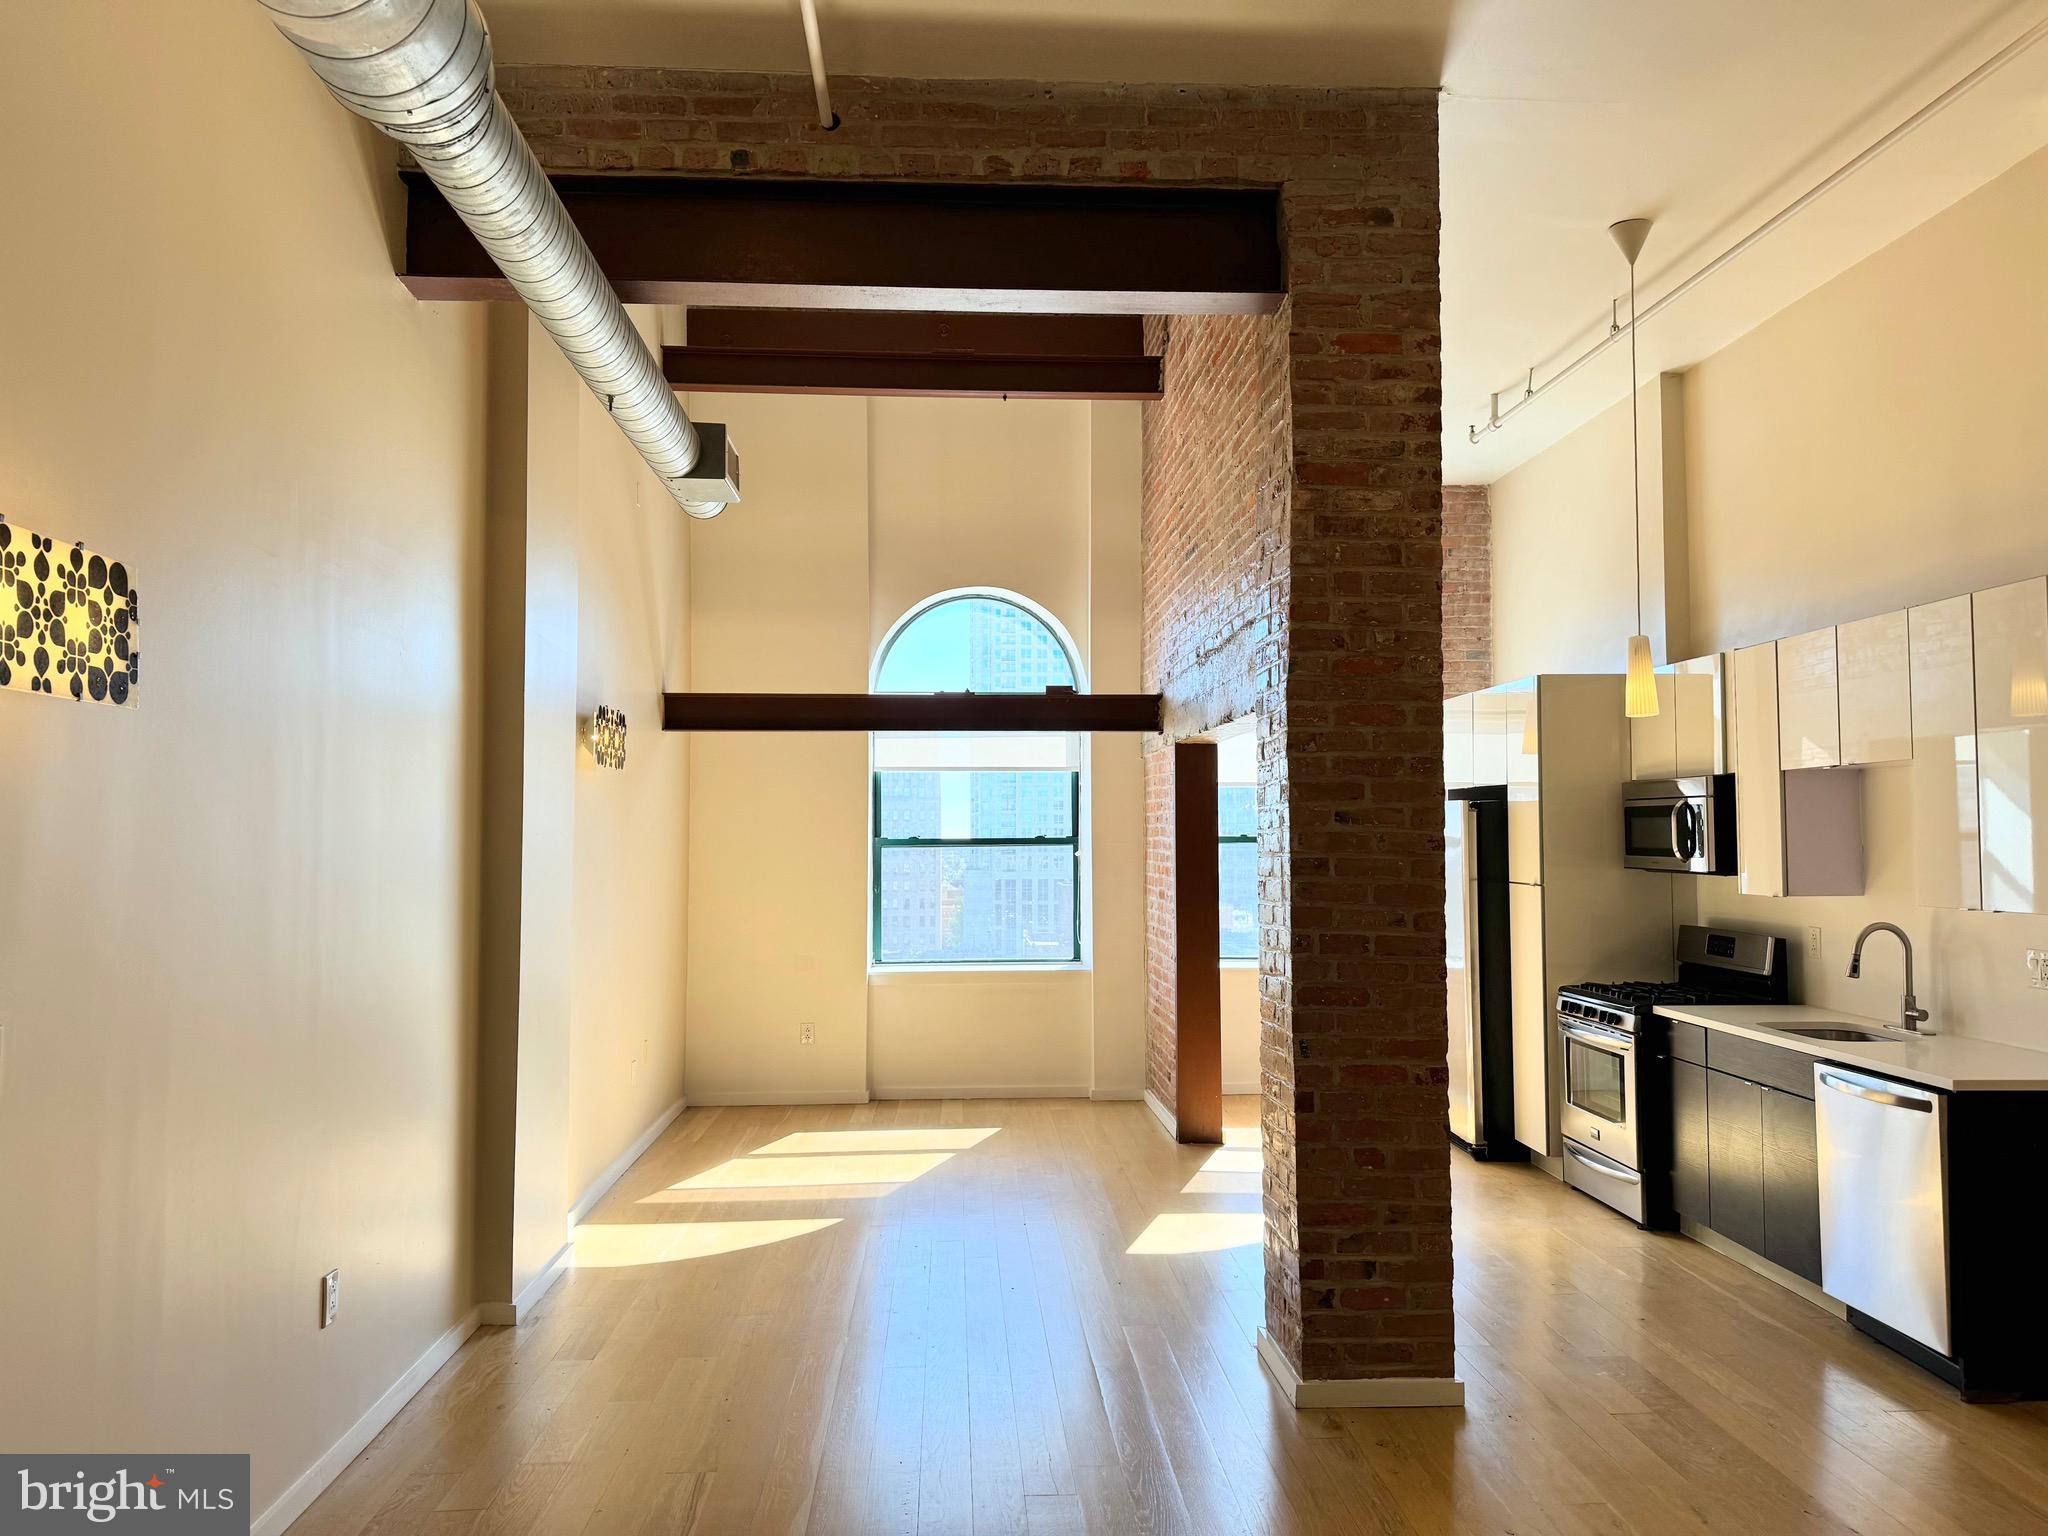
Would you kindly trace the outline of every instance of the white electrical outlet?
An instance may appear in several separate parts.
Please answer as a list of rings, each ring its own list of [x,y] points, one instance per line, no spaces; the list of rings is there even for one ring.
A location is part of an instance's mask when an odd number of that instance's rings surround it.
[[[799,1045],[808,1046],[815,1044],[815,1026],[811,1023],[802,1023],[800,1026]]]
[[[323,1275],[321,1283],[322,1313],[322,1330],[332,1326],[337,1321],[340,1290],[340,1272],[338,1268]]]
[[[1808,961],[1817,965],[1824,961],[1824,933],[1821,925],[1808,926],[1806,940],[1806,957]]]
[[[2036,989],[2048,990],[2048,950],[2030,949],[2026,953],[2026,962],[2030,977],[2030,985]]]

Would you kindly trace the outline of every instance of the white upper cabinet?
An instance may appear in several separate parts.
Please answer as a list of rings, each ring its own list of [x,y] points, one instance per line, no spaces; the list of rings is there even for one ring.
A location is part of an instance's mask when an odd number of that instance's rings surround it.
[[[1989,910],[2048,913],[2048,578],[2037,578],[1977,593],[1972,600],[1978,740],[1979,831],[1983,905]]]
[[[1920,906],[1972,910],[1982,906],[1972,601],[1967,595],[1913,608],[1908,613],[1911,708],[1914,735],[1911,780],[1916,898]]]
[[[1659,709],[1656,715],[1629,719],[1631,778],[1636,781],[1668,780],[1679,776],[1677,741],[1676,679],[1675,668],[1668,664],[1657,669],[1656,675]]]
[[[1840,762],[1847,766],[1907,761],[1914,753],[1907,613],[1900,611],[1838,626]]]
[[[1503,785],[1507,782],[1508,764],[1508,694],[1505,686],[1496,686],[1474,695],[1473,762],[1473,783],[1479,785]]]
[[[1682,662],[1669,669],[1673,673],[1670,704],[1673,726],[1674,777],[1702,777],[1728,771],[1725,724],[1724,659],[1719,653]],[[1663,694],[1660,678],[1660,703]]]
[[[1447,789],[1465,788],[1474,784],[1474,698],[1468,694],[1445,701],[1444,707],[1444,770]]]
[[[1836,631],[1830,627],[1776,642],[1781,767],[1787,770],[1836,767],[1842,763]]]
[[[1780,750],[1779,661],[1775,642],[1733,651],[1730,667],[1732,729],[1737,790],[1738,865],[1740,888],[1746,895],[1781,896],[1786,892]]]
[[[1509,879],[1518,884],[1540,883],[1542,876],[1542,845],[1539,750],[1541,741],[1538,679],[1531,678],[1505,685],[1507,815]]]

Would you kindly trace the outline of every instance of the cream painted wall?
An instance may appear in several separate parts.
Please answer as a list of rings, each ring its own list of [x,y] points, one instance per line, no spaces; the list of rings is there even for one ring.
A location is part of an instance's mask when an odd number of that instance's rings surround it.
[[[2048,571],[2048,437],[2033,420],[2048,380],[2048,287],[2039,278],[2048,239],[2048,152],[2040,152],[1687,372],[1684,415],[1692,650],[1701,652],[1766,640]],[[1910,815],[1899,769],[1866,773],[1867,892],[1863,897],[1799,901],[1741,897],[1727,880],[1678,881],[1680,918],[1734,922],[1795,937],[1795,985],[1809,1002],[1884,1015],[1897,1006],[1897,947],[1874,940],[1860,983],[1843,975],[1855,932],[1874,917],[1899,922],[1917,938],[1922,992],[1939,1028],[2048,1049],[2048,995],[2027,987],[2023,950],[2048,944],[2048,918],[1929,911],[1912,905]],[[1614,527],[1627,528],[1626,410],[1612,411],[1494,484],[1497,677],[1586,666],[1610,671],[1627,571],[1580,566]],[[1803,929],[1821,926],[1827,959],[1809,972],[1803,961]]]
[[[0,507],[15,523],[125,559],[141,592],[145,665],[138,707],[121,710],[0,693],[0,802],[7,806],[0,916],[0,1443],[14,1450],[179,1448],[250,1452],[259,1514],[472,1307],[471,1257],[484,317],[476,306],[418,304],[391,277],[401,208],[391,149],[348,120],[254,5],[155,6],[82,0],[11,11],[0,61],[0,116],[10,143],[0,345]],[[317,1328],[318,1276],[339,1265],[345,1285],[338,1327]]]
[[[601,703],[624,709],[629,727],[625,770],[600,770],[586,747],[575,754],[574,945],[569,1074],[568,1191],[579,1200],[646,1129],[671,1110],[683,1093],[689,738],[661,730],[661,694],[688,683],[688,543],[686,519],[587,390],[579,389],[579,584],[576,713],[586,723]],[[633,312],[651,342],[657,339],[651,313]]]
[[[1221,1034],[1223,1091],[1227,1094],[1254,1094],[1261,1093],[1259,973],[1256,961],[1225,962],[1221,968]]]
[[[1629,410],[1625,400],[1496,482],[1489,491],[1493,533],[1494,676],[1500,681],[1543,672],[1602,672],[1620,670],[1635,622],[1634,546],[1631,532]],[[1645,404],[1656,397],[1645,390]]]
[[[703,734],[690,737],[689,878],[686,1095],[691,1103],[860,1100],[867,1095],[868,751],[865,737],[846,735]],[[706,691],[866,691],[869,652],[867,402],[853,397],[694,396],[687,402],[694,415],[728,424],[745,457],[744,500],[719,518],[690,528],[690,687]],[[815,1028],[816,1044],[798,1045],[800,1027]]]
[[[1094,921],[1087,968],[892,972],[868,978],[868,744],[864,737],[705,736],[692,739],[687,1096],[692,1103],[858,1098],[947,1092],[1136,1094],[1142,1062],[1142,786],[1134,738],[1092,737],[1093,788],[1084,835]],[[1139,413],[1077,403],[702,396],[691,409],[732,423],[748,459],[747,500],[725,518],[692,529],[691,684],[695,689],[865,691],[874,648],[904,611],[938,591],[983,585],[1017,591],[1053,613],[1075,642],[1094,687],[1136,687]],[[802,1024],[815,1025],[816,1044],[798,1044]],[[1091,638],[1114,636],[1098,659]]]

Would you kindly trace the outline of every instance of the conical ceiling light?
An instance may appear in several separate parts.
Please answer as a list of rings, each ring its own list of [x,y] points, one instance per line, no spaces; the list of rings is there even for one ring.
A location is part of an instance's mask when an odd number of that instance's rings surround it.
[[[1642,622],[1642,601],[1639,416],[1636,347],[1635,265],[1653,226],[1648,218],[1622,220],[1610,226],[1609,233],[1629,266],[1630,300],[1630,383],[1636,632],[1628,639],[1624,713],[1631,719],[1657,716],[1660,708],[1651,646]]]

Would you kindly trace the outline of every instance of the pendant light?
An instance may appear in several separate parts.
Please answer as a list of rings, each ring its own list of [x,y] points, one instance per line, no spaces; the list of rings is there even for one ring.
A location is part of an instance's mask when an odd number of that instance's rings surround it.
[[[1651,229],[1650,219],[1636,218],[1620,221],[1610,226],[1610,235],[1628,263],[1630,310],[1629,333],[1634,561],[1636,608],[1636,632],[1628,639],[1625,693],[1625,715],[1630,718],[1656,717],[1660,708],[1651,647],[1642,622],[1639,410],[1637,376],[1635,268]]]

